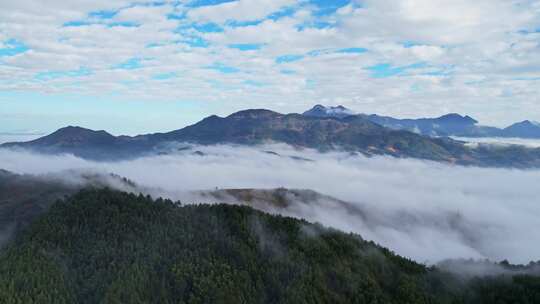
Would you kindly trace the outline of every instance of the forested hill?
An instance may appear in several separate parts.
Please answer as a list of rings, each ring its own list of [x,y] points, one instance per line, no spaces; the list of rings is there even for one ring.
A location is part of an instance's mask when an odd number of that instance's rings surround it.
[[[56,200],[76,193],[84,188],[91,187],[97,188],[112,187],[126,191],[133,192],[145,191],[144,187],[136,185],[131,181],[127,179],[114,174],[104,174],[81,171],[64,171],[58,174],[38,175],[21,175],[0,169],[0,247],[4,241],[6,241],[11,234],[23,228],[33,221],[33,219],[46,212],[49,208]]]
[[[540,279],[528,276],[502,277],[465,281],[398,256],[355,235],[346,234],[294,219],[265,214],[246,207],[226,205],[179,205],[170,201],[104,189],[100,190],[84,190],[68,199],[59,201],[31,224],[0,252],[0,302],[5,303],[496,303],[540,303]]]

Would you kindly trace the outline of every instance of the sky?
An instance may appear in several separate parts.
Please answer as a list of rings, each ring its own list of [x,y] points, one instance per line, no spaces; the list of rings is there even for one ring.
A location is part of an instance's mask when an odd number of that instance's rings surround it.
[[[453,112],[471,115],[485,125],[504,126],[527,119],[540,121],[540,0],[195,0],[189,1],[69,0],[2,0],[0,4],[0,135],[48,133],[66,125],[78,125],[94,129],[104,129],[114,134],[136,134],[177,129],[213,114],[224,115],[246,108],[265,108],[284,113],[304,111],[316,104],[343,105],[357,112],[407,117],[431,117]]]

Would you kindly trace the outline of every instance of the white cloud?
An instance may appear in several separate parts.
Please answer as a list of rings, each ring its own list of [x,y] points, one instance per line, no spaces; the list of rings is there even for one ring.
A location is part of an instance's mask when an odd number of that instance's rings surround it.
[[[328,16],[314,16],[314,7],[302,1],[237,1],[195,8],[167,3],[158,6],[139,4],[133,5],[127,1],[49,1],[22,0],[0,2],[0,37],[2,41],[13,38],[26,44],[31,50],[16,56],[0,56],[0,90],[32,91],[41,93],[58,92],[76,92],[92,95],[105,92],[116,94],[124,99],[140,98],[158,101],[182,100],[202,103],[222,114],[245,108],[263,107],[285,112],[302,111],[316,103],[343,104],[358,112],[376,113],[404,117],[434,116],[453,111],[471,115],[485,124],[505,125],[525,119],[540,120],[540,88],[537,83],[540,78],[540,33],[533,32],[540,27],[540,13],[537,1],[480,0],[476,1],[411,0],[361,1],[359,6],[349,5]],[[406,66],[421,62],[426,63],[424,68],[411,69],[389,78],[373,78],[366,68],[381,63],[387,63],[394,67]],[[41,72],[78,70],[81,66],[92,70],[92,75],[79,79],[65,78],[36,82],[34,76]],[[257,20],[288,6],[297,8],[290,15],[274,20],[266,20],[250,26],[232,27],[222,23],[228,20]],[[111,19],[85,26],[62,27],[65,22],[90,20],[88,13],[102,10],[119,12]],[[201,33],[190,27],[193,22],[218,22],[223,26],[224,32]],[[143,68],[111,72],[110,68],[131,58],[144,58]],[[203,68],[216,62],[239,69],[237,74],[225,74]],[[228,44],[261,44],[260,50],[246,52],[228,48]],[[303,60],[278,65],[275,60],[280,55],[304,55]],[[364,54],[334,53],[338,48],[368,48]],[[164,81],[152,80],[153,75],[174,72],[178,77]],[[168,19],[169,13],[187,13],[186,19]],[[108,26],[116,22],[137,23],[138,27]],[[189,44],[203,40],[209,42],[209,47],[197,47]],[[266,84],[258,88],[245,84],[247,80]],[[308,56],[311,51],[327,50],[318,56]],[[332,26],[306,26],[326,22]],[[138,81],[136,86],[125,84]]]
[[[395,0],[378,1],[374,0],[361,1],[363,6],[353,11],[347,25],[352,29],[366,29],[375,30],[373,34],[394,38],[405,39],[432,44],[447,44],[474,43],[480,40],[485,40],[495,38],[501,38],[501,34],[507,34],[507,30],[514,30],[531,25],[538,22],[538,16],[529,11],[530,4],[525,1],[481,0],[472,2],[465,0],[409,0],[405,1]]]
[[[332,153],[320,154],[311,150],[299,150],[282,145],[273,145],[253,148],[221,146],[196,147],[182,154],[153,157],[114,163],[97,163],[85,161],[71,156],[46,156],[0,150],[0,162],[5,169],[20,173],[42,174],[71,169],[90,169],[106,173],[113,172],[129,178],[141,185],[160,189],[151,191],[187,202],[216,202],[212,199],[195,196],[190,191],[219,188],[272,188],[281,187],[316,190],[350,203],[354,210],[321,197],[308,203],[296,202],[284,210],[264,209],[292,216],[301,217],[343,230],[357,232],[367,239],[375,241],[401,254],[421,262],[435,262],[450,258],[487,258],[499,261],[505,259],[515,263],[526,263],[540,258],[540,234],[533,228],[540,226],[540,206],[538,202],[537,181],[540,177],[540,171],[526,170],[485,169],[455,166],[407,159],[353,157],[346,153]],[[295,161],[288,156],[307,157],[315,162]],[[263,152],[268,150],[278,152],[282,157]],[[204,152],[204,157],[193,154],[196,150]]]
[[[135,6],[120,10],[118,14],[114,16],[114,20],[119,21],[134,22],[143,23],[148,23],[152,22],[159,21],[166,19],[166,15],[172,11],[172,7],[165,5],[161,6]]]
[[[432,60],[437,59],[445,53],[444,49],[440,47],[435,46],[431,46],[421,45],[419,46],[415,46],[411,47],[411,51],[418,59],[423,60],[431,61]]]
[[[226,2],[218,5],[202,6],[188,11],[188,17],[194,20],[202,22],[213,22],[222,23],[229,20],[246,21],[258,20],[264,18],[283,7],[293,5],[298,1],[292,0],[260,0],[256,1],[248,0],[236,0],[238,1]]]

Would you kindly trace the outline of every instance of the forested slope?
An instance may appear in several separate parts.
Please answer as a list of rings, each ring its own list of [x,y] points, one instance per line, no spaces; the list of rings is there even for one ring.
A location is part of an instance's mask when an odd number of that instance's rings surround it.
[[[4,303],[540,303],[540,279],[529,276],[486,278],[467,281],[400,257],[355,235],[346,234],[290,218],[268,215],[246,207],[223,205],[179,205],[170,201],[106,190],[84,190],[68,199],[57,202],[0,251],[0,301]]]

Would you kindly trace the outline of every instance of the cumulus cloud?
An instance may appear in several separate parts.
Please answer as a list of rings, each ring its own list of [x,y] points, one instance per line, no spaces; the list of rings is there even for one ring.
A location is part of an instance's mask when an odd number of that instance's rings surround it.
[[[382,35],[430,44],[454,45],[464,43],[475,43],[481,40],[490,40],[495,35],[504,35],[507,28],[526,28],[534,24],[537,12],[526,10],[520,5],[530,6],[531,2],[526,1],[516,2],[500,0],[480,0],[473,3],[466,0],[413,0],[409,1],[391,0],[381,1],[373,0],[361,1],[362,6],[350,13],[357,18],[348,20],[350,29],[354,28],[358,29],[365,28],[375,29],[379,35]],[[387,22],[390,18],[394,22]],[[502,24],[501,19],[507,21]]]
[[[249,21],[262,19],[283,7],[293,5],[298,2],[294,0],[261,0],[257,1],[243,0],[236,0],[238,1],[226,2],[221,4],[205,6],[193,9],[188,12],[188,16],[196,21],[211,22],[216,22],[221,23],[232,20],[239,21]]]
[[[498,261],[505,259],[515,263],[526,263],[540,258],[540,236],[532,227],[540,226],[540,207],[537,203],[537,182],[540,178],[540,171],[528,171],[461,167],[421,161],[381,157],[367,158],[338,152],[322,154],[309,150],[299,150],[283,145],[275,145],[251,148],[223,146],[194,147],[175,155],[165,155],[113,163],[93,163],[71,156],[45,156],[20,152],[0,151],[0,164],[5,169],[20,173],[42,174],[70,169],[88,169],[114,173],[124,176],[149,189],[153,195],[159,194],[187,202],[216,202],[215,198],[200,195],[193,191],[233,188],[251,188],[268,189],[280,187],[295,189],[311,189],[335,198],[318,196],[308,200],[292,199],[293,203],[285,208],[258,207],[268,211],[303,218],[346,231],[356,232],[369,240],[373,240],[401,254],[421,262],[433,263],[452,258],[486,258]]]
[[[0,2],[0,41],[5,45],[11,38],[24,44],[29,50],[15,55],[0,57],[0,90],[51,94],[75,93],[92,96],[107,94],[129,99],[197,102],[211,107],[221,114],[244,108],[269,108],[284,112],[300,112],[316,103],[344,105],[358,112],[378,113],[403,117],[434,116],[454,111],[472,115],[483,123],[501,126],[525,119],[540,119],[538,107],[540,59],[538,50],[540,21],[540,12],[537,1],[478,0],[353,1],[341,8],[321,14],[319,5],[306,1],[279,0],[235,1],[198,7],[170,1],[157,3],[153,1],[49,1],[24,0]],[[391,69],[417,64],[415,69],[405,69],[389,77],[374,78],[368,68],[386,63]],[[114,69],[120,64],[134,58],[141,60],[141,67],[134,69]],[[226,73],[206,68],[216,63],[235,68],[237,73]],[[247,51],[229,48],[231,44],[257,44],[259,49]],[[300,61],[277,63],[276,58],[285,55],[302,56]],[[366,48],[364,53],[340,53],[339,49]],[[99,12],[109,12],[110,18],[99,17]],[[52,71],[54,77],[35,77]],[[74,77],[80,69],[86,69],[88,73]],[[156,75],[174,75],[165,79]]]

